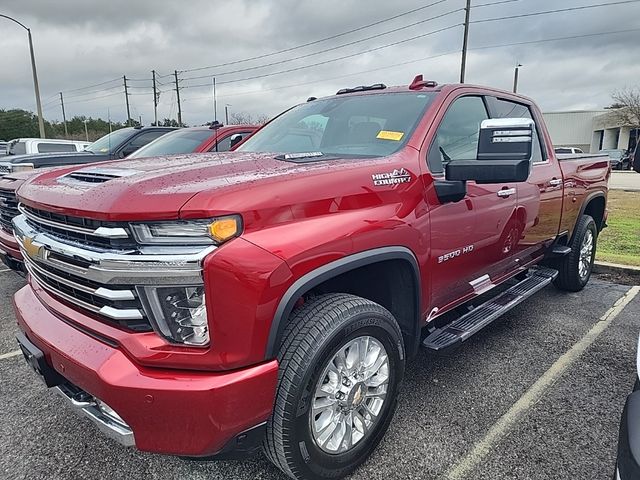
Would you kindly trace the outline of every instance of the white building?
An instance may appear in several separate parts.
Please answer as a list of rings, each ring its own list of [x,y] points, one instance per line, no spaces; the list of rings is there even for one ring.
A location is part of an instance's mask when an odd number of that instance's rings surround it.
[[[638,141],[639,130],[621,124],[616,117],[607,110],[592,110],[584,111],[547,112],[543,114],[555,147],[579,147],[585,152],[597,152],[603,149],[633,149]]]

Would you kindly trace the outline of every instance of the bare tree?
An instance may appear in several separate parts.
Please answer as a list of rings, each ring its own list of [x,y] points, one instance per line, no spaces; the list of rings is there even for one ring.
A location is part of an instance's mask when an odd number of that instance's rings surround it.
[[[256,119],[256,124],[261,125],[262,125],[266,123],[270,120],[270,117],[268,115],[264,114],[259,114]]]
[[[611,108],[610,116],[622,124],[634,128],[640,128],[640,87],[633,87],[615,91],[611,95],[614,102]]]
[[[231,112],[229,116],[229,123],[233,125],[250,124],[254,123],[253,117],[250,113],[246,112]]]

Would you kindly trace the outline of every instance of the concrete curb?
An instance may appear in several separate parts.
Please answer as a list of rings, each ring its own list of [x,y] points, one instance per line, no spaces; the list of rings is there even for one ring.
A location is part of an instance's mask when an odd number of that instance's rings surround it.
[[[612,263],[601,261],[595,261],[593,271],[596,273],[601,273],[618,274],[622,273],[640,278],[640,267],[636,266],[624,265]]]

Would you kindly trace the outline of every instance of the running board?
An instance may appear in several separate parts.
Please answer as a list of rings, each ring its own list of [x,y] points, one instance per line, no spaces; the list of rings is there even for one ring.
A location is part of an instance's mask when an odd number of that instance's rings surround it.
[[[424,339],[423,345],[426,349],[441,353],[457,346],[468,339],[508,311],[552,282],[558,274],[557,270],[545,267],[531,268],[526,278],[495,297],[489,300],[448,324],[435,330]]]

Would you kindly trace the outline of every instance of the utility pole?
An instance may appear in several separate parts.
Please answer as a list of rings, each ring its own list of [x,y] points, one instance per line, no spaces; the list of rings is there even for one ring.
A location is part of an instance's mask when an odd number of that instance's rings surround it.
[[[68,132],[66,120],[65,110],[64,105],[63,94],[64,93],[60,92],[60,97],[62,112],[63,121],[64,127],[65,137],[68,138]]]
[[[127,117],[127,125],[130,126],[131,124],[130,107],[129,103],[128,90],[126,76],[123,76],[124,86],[124,90],[126,103]]]
[[[468,39],[470,22],[471,0],[467,0],[466,5],[465,12],[464,35],[463,39],[462,56],[461,64],[460,83],[465,83],[466,66],[468,43]]]
[[[216,78],[212,76],[213,100],[214,121],[215,123],[217,120],[217,108],[216,87]]]
[[[87,125],[87,119],[83,120],[85,132],[86,141],[88,142],[89,140]],[[66,127],[66,125],[64,126]],[[64,129],[66,130],[66,128]]]
[[[177,102],[178,120],[178,124],[181,128],[182,124],[182,120],[181,105],[179,91],[179,87],[178,74],[177,70],[174,71],[175,81],[176,94]]]
[[[33,45],[31,32],[29,28],[17,20],[7,15],[0,14],[0,16],[14,22],[26,30],[28,34],[28,38],[32,71],[33,80],[38,120],[40,137],[43,139],[46,138],[44,124],[39,88]]]
[[[229,104],[226,104],[225,107],[225,124],[228,125],[229,125],[229,114],[228,107],[232,105]]]
[[[515,68],[514,75],[513,89],[513,93],[517,93],[518,84],[519,76],[519,68],[523,66],[522,64],[518,63],[517,63]]]
[[[156,71],[152,70],[153,87],[154,105],[154,125],[156,125],[157,127],[158,121],[157,114],[158,98],[158,94],[156,86]]]

